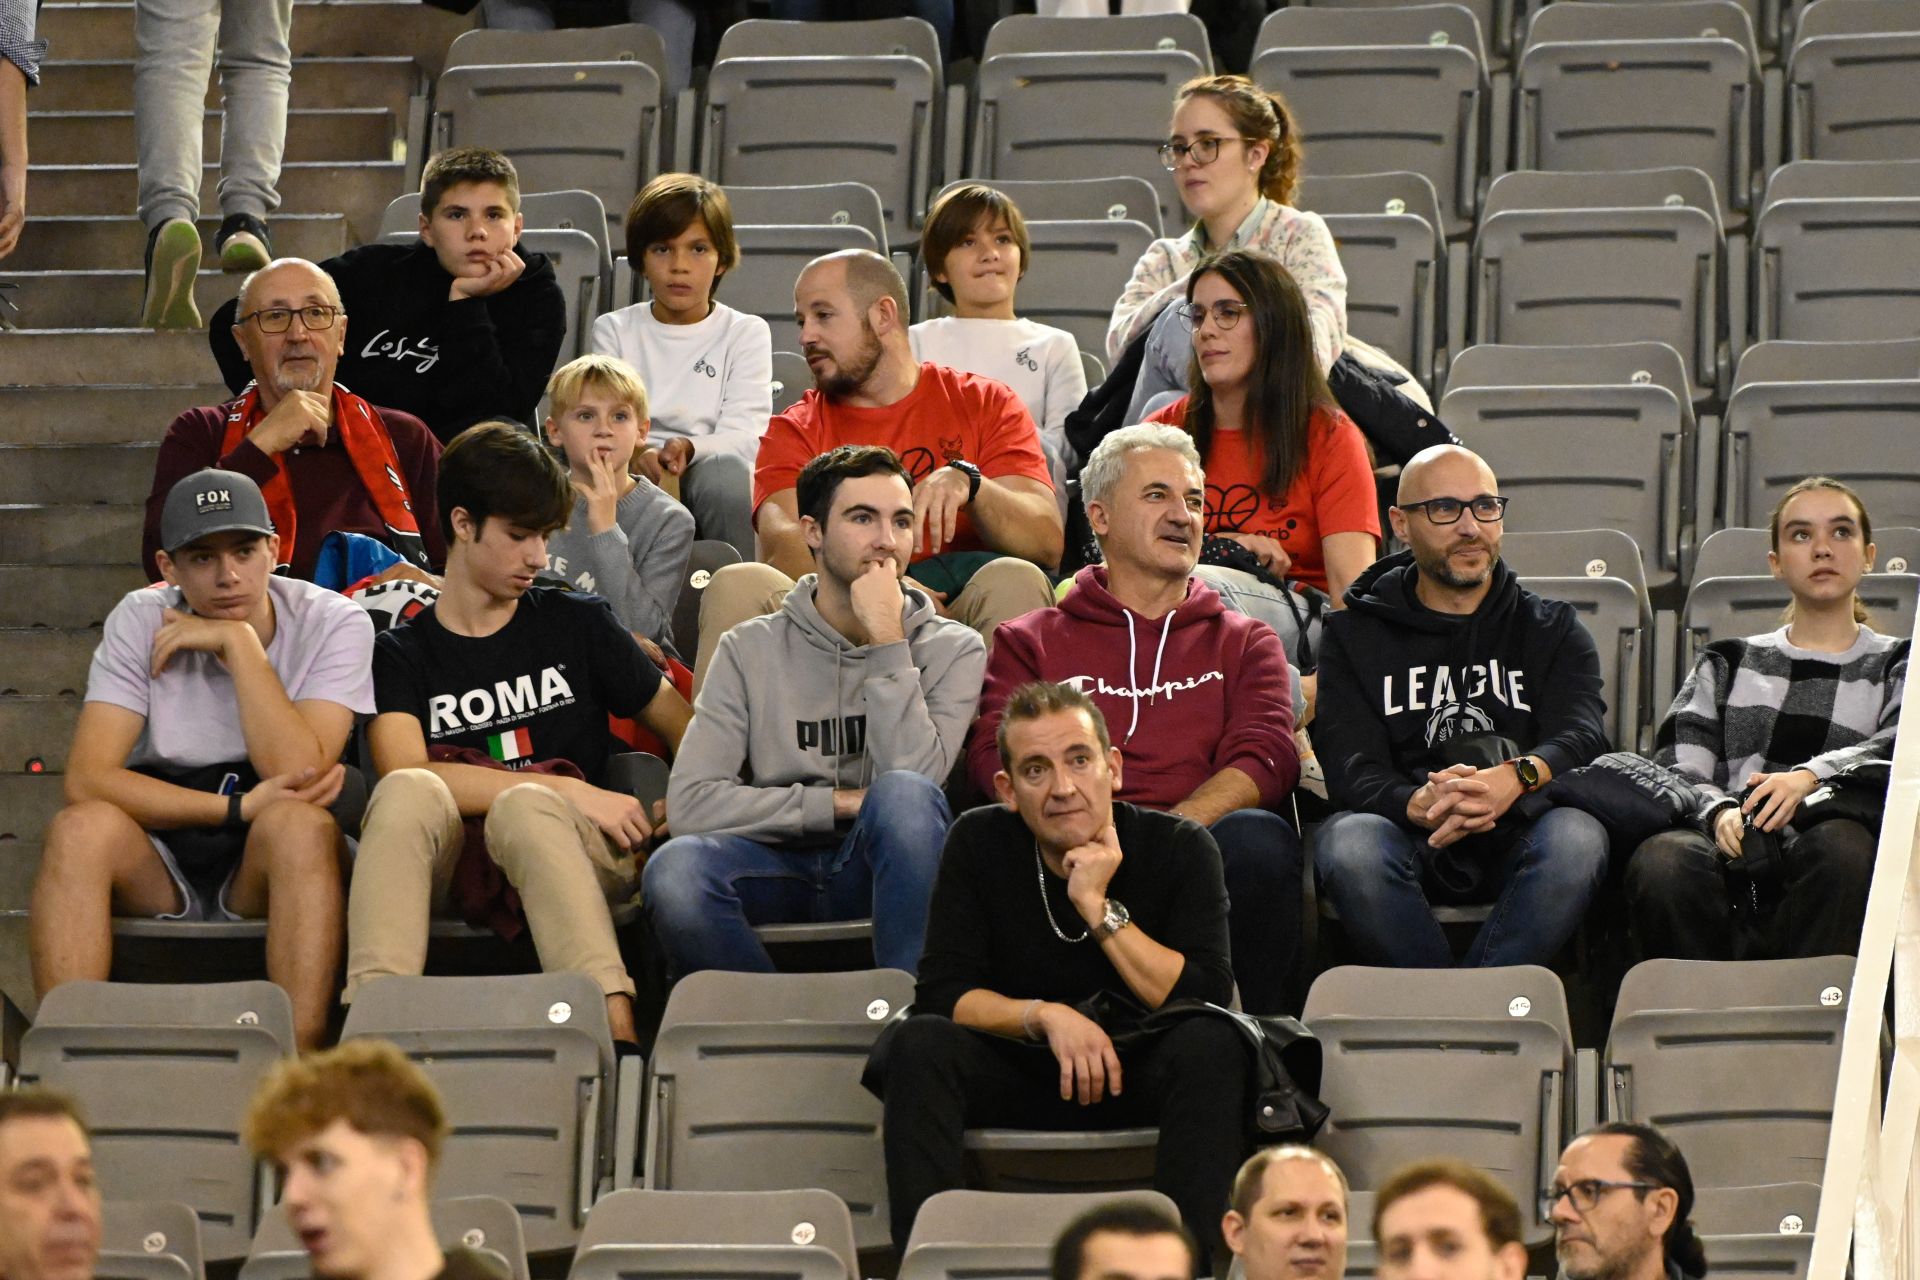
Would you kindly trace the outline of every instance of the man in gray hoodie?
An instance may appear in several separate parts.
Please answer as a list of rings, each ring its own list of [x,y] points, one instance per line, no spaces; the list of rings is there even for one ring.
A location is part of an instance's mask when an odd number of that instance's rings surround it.
[[[985,672],[985,644],[971,628],[940,616],[928,596],[901,583],[915,540],[914,500],[909,474],[891,449],[848,445],[815,457],[800,473],[794,496],[815,572],[798,580],[779,612],[739,623],[721,639],[673,770],[667,804],[676,837],[656,851],[645,867],[642,898],[676,975],[709,968],[771,972],[771,962],[752,925],[873,917],[875,963],[912,972],[919,962],[933,881],[951,816],[940,787],[963,747]]]

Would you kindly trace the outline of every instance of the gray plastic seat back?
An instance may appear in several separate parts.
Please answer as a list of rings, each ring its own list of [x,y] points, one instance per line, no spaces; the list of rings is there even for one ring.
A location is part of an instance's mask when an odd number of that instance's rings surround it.
[[[1200,18],[1187,12],[1172,13],[1122,14],[1095,18],[1042,16],[1034,14],[1012,14],[994,23],[987,33],[981,60],[1005,54],[1175,50],[1188,51],[1210,72],[1213,62],[1207,30]]]
[[[565,299],[567,328],[555,365],[569,361],[583,350],[594,319],[599,315],[604,246],[590,232],[580,229],[538,229],[528,226],[523,231],[519,244],[526,250],[543,254],[549,257]]]
[[[1792,596],[1784,584],[1769,576],[1739,576],[1697,580],[1689,590],[1681,618],[1682,672],[1690,670],[1700,648],[1717,640],[1739,638],[1777,630],[1783,623],[1783,613]],[[1916,591],[1920,578],[1910,573],[1875,573],[1864,576],[1856,592],[1871,614],[1871,625],[1880,633],[1906,637],[1912,633],[1915,614]]]
[[[901,1261],[897,1280],[1043,1280],[1051,1275],[1051,1244],[957,1243],[920,1245],[909,1249]],[[1059,1193],[1045,1193],[1045,1198],[1055,1198]]]
[[[1765,203],[1770,204],[1787,199],[1811,199],[1845,197],[1920,197],[1920,160],[1797,160],[1779,166],[1768,176]]]
[[[773,355],[774,390],[772,412],[777,415],[798,401],[806,391],[813,388],[814,382],[810,367],[802,356],[794,352],[776,351]]]
[[[1720,201],[1712,177],[1697,168],[1669,166],[1625,171],[1514,171],[1500,175],[1488,188],[1485,211],[1487,215],[1514,210],[1654,208],[1686,207],[1710,212],[1718,230]]]
[[[1839,1009],[1845,1004],[1856,962],[1850,955],[1780,960],[1698,961],[1661,958],[1639,962],[1626,973],[1617,996],[1615,1018],[1642,1011],[1705,1010],[1788,1006],[1815,1009]]]
[[[1427,386],[1434,386],[1436,336],[1443,323],[1445,253],[1438,226],[1414,214],[1324,214],[1347,276],[1346,306],[1349,331],[1385,351]]]
[[[612,1192],[595,1205],[580,1239],[581,1252],[604,1245],[673,1245],[694,1244],[761,1247],[815,1245],[838,1259],[849,1278],[859,1276],[853,1221],[846,1204],[828,1190],[812,1189],[753,1191],[627,1190]]]
[[[652,69],[662,84],[669,82],[668,58],[663,37],[656,29],[640,22],[602,26],[530,31],[477,28],[460,33],[449,46],[445,67],[486,65],[623,61],[641,63]]]
[[[1734,382],[1735,392],[1747,383],[1812,381],[1819,382],[1902,380],[1920,378],[1920,338],[1882,341],[1836,342],[1778,340],[1753,344],[1741,355]]]
[[[1643,596],[1630,583],[1617,578],[1580,576],[1566,577],[1523,577],[1520,584],[1543,598],[1562,601],[1572,606],[1596,644],[1603,682],[1607,731],[1616,750],[1639,750],[1645,719],[1645,690],[1649,677],[1651,618],[1646,614]]]
[[[1485,66],[1487,54],[1481,26],[1472,9],[1456,3],[1427,3],[1378,7],[1300,6],[1275,10],[1264,19],[1255,42],[1254,57],[1275,48],[1457,45],[1466,49]]]
[[[1422,218],[1439,233],[1444,224],[1438,197],[1431,181],[1421,174],[1401,171],[1375,174],[1327,175],[1309,173],[1300,178],[1296,201],[1297,208],[1327,215],[1410,214]]]
[[[1104,219],[1096,221],[1029,221],[1027,226],[1031,247],[1031,266],[1019,286],[1019,310],[1021,317],[1072,332],[1081,350],[1102,352],[1114,300],[1121,293],[1136,263],[1154,240],[1153,229],[1137,221]]]
[[[614,1123],[613,1048],[604,995],[592,979],[578,972],[484,977],[383,977],[362,986],[347,1016],[342,1038],[369,1036],[391,1040],[423,1067],[442,1095],[451,1131],[436,1180],[437,1190],[450,1195],[502,1194],[520,1208],[530,1251],[570,1248],[604,1177],[611,1173]]]
[[[608,227],[609,211],[597,195],[581,189],[523,193],[520,207],[525,229],[577,230],[590,234],[601,248],[603,269],[610,273],[613,248]],[[623,217],[626,210],[613,210],[613,215]]]
[[[1153,183],[1142,177],[1126,175],[1101,178],[1059,179],[995,179],[990,181],[963,178],[946,184],[935,200],[960,186],[981,183],[1001,192],[1014,202],[1028,222],[1043,221],[1131,220],[1149,226],[1157,237],[1163,234],[1158,193]]]
[[[935,118],[940,99],[939,74],[921,58],[903,54],[862,56],[732,57],[715,64],[709,77],[699,172],[726,187],[806,185],[825,175],[870,186],[882,199],[888,243],[910,245],[922,215],[934,163]]]
[[[1820,36],[1878,34],[1920,30],[1920,7],[1911,0],[1814,0],[1800,9],[1795,27],[1795,44]]]
[[[1598,528],[1561,531],[1505,531],[1501,544],[1501,559],[1523,577],[1560,578],[1583,577],[1615,577],[1630,583],[1650,613],[1642,553],[1631,537],[1617,529]]]
[[[839,1260],[828,1250],[813,1245],[753,1246],[698,1244],[672,1245],[640,1245],[610,1244],[579,1250],[567,1272],[568,1280],[847,1280],[847,1273]]]
[[[907,56],[920,60],[939,78],[943,71],[938,34],[927,20],[914,17],[887,18],[844,21],[807,21],[764,19],[748,19],[728,24],[721,35],[714,62],[740,57]]]
[[[735,232],[740,251],[740,262],[724,276],[720,295],[732,308],[764,318],[776,336],[796,337],[794,289],[801,272],[815,257],[845,249],[862,248],[881,253],[882,245],[866,227],[850,224],[774,225],[736,225]]]
[[[906,1251],[929,1246],[989,1243],[1037,1247],[1044,1253],[1073,1219],[1097,1207],[1118,1204],[1146,1204],[1176,1217],[1178,1212],[1171,1199],[1156,1191],[1017,1193],[970,1190],[951,1190],[938,1193],[924,1202],[916,1217]]]
[[[982,180],[1088,178],[1128,175],[1148,180],[1157,192],[1162,227],[1178,226],[1185,216],[1171,174],[1161,166],[1154,151],[1165,139],[1176,89],[1205,72],[1202,62],[1189,51],[1173,50],[1002,55],[982,61],[977,78],[969,172]]]
[[[1739,1235],[1810,1235],[1816,1222],[1820,1186],[1806,1181],[1765,1185],[1698,1189],[1690,1216],[1697,1233],[1705,1237]]]
[[[1920,73],[1920,30],[1870,34],[1819,36],[1795,43],[1788,65],[1786,89],[1787,159],[1888,160],[1920,158],[1920,121],[1911,109],[1913,86]]]
[[[100,1256],[92,1274],[98,1280],[204,1280],[200,1222],[192,1206],[176,1201],[107,1201],[103,1202]]]
[[[1735,0],[1663,0],[1659,3],[1622,3],[1618,0],[1561,0],[1533,11],[1525,46],[1549,43],[1729,38],[1749,51],[1757,73],[1759,56],[1752,13]]]
[[[1758,271],[1754,300],[1755,334],[1758,339],[1835,340],[1882,340],[1920,336],[1920,198],[1846,198],[1778,201],[1765,208],[1758,220],[1753,251]]]
[[[1478,178],[1484,166],[1480,148],[1485,72],[1474,50],[1458,44],[1272,48],[1254,59],[1250,74],[1259,85],[1284,96],[1301,124],[1315,173],[1366,174],[1405,170],[1425,175],[1438,194],[1450,239],[1465,233],[1476,213]]]
[[[698,648],[699,612],[704,593],[713,573],[722,567],[740,561],[738,550],[729,543],[712,539],[698,539],[690,549],[686,579],[683,583],[673,612],[672,631],[676,649],[684,655],[695,654]],[[780,379],[781,369],[776,363],[775,377]],[[776,403],[775,413],[784,407]],[[806,385],[811,385],[810,375]]]
[[[1753,383],[1741,387],[1729,400],[1725,417],[1727,467],[1724,487],[1727,524],[1761,527],[1788,488],[1810,475],[1828,474],[1854,487],[1877,522],[1891,526],[1920,525],[1920,378],[1895,381]]]
[[[1567,386],[1625,384],[1654,384],[1670,390],[1686,411],[1689,430],[1694,427],[1686,365],[1679,352],[1661,342],[1629,342],[1608,344],[1568,346],[1559,345],[1537,346],[1482,344],[1468,347],[1454,356],[1448,375],[1448,389],[1497,386]]]
[[[640,61],[597,61],[452,67],[441,76],[435,91],[434,149],[480,144],[502,152],[514,162],[523,191],[591,190],[607,209],[624,211],[642,185],[654,175],[658,153],[663,81],[654,68]]]
[[[855,972],[755,974],[705,970],[688,974],[673,985],[663,1017],[663,1028],[681,1023],[766,1022],[884,1022],[913,1001],[914,977],[899,970],[881,969]]]
[[[1523,1017],[1543,1021],[1559,1029],[1569,1057],[1574,1047],[1565,989],[1557,973],[1540,965],[1501,966],[1453,972],[1352,965],[1330,967],[1312,981],[1302,1016],[1307,1021],[1337,1015],[1394,1018],[1446,1017],[1504,1022]]]
[[[1757,576],[1766,566],[1771,541],[1769,529],[1763,528],[1735,527],[1716,531],[1701,543],[1695,565],[1695,575],[1699,580],[1714,577]],[[1873,536],[1877,551],[1875,567],[1879,573],[1920,573],[1920,528],[1875,525]]]
[[[1702,1236],[1701,1241],[1714,1280],[1804,1280],[1808,1276],[1814,1237],[1809,1231],[1801,1234]]]
[[[882,255],[888,252],[885,215],[879,194],[871,187],[857,181],[789,186],[729,186],[726,191],[735,225],[852,225],[870,231]]]

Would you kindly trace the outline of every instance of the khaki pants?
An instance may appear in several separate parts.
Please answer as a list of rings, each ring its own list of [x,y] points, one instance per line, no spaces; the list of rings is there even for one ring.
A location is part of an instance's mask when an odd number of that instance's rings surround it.
[[[699,644],[694,673],[695,690],[701,686],[720,639],[729,628],[743,621],[778,611],[795,583],[771,565],[755,562],[727,565],[714,573],[702,597],[699,618]],[[946,607],[947,616],[975,629],[991,647],[994,631],[1000,623],[1054,604],[1054,592],[1044,572],[1030,562],[1012,557],[1000,557],[982,566]]]
[[[488,852],[520,895],[543,970],[585,972],[609,995],[636,991],[621,959],[607,903],[628,901],[637,889],[637,869],[576,806],[547,786],[532,781],[508,788],[496,798],[484,821]],[[431,915],[446,911],[455,867],[465,840],[462,821],[448,786],[431,770],[415,768],[394,771],[376,786],[366,812],[349,894],[347,980],[343,1001],[350,1004],[362,982],[385,975],[417,975],[424,971]]]

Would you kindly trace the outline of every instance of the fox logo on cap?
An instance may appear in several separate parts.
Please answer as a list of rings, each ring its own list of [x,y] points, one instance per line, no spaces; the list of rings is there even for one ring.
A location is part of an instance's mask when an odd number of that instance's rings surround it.
[[[196,510],[203,511],[226,510],[232,507],[231,491],[227,489],[214,489],[195,494]]]

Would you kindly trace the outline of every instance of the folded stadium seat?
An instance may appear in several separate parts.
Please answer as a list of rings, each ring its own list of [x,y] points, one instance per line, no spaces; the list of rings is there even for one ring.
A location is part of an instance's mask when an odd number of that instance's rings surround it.
[[[885,245],[863,226],[850,223],[798,225],[735,225],[741,261],[723,277],[724,298],[730,307],[765,319],[775,334],[796,339],[794,290],[798,277],[809,262],[821,255],[845,249],[863,248],[883,254]]]
[[[1322,1041],[1326,1062],[1321,1094],[1332,1115],[1314,1144],[1338,1162],[1356,1190],[1376,1190],[1395,1169],[1412,1160],[1444,1154],[1481,1167],[1501,1181],[1521,1204],[1526,1237],[1535,1243],[1550,1237],[1553,1229],[1539,1214],[1540,1192],[1550,1183],[1562,1146],[1585,1115],[1574,1099],[1575,1053],[1564,991],[1557,976],[1539,965],[1463,970],[1417,970],[1340,966],[1323,973],[1311,987],[1302,1018]]]
[[[1485,57],[1483,61],[1490,72],[1505,77],[1511,70],[1513,58],[1526,27],[1530,9],[1537,7],[1531,0],[1463,0],[1463,5],[1473,14],[1483,37]],[[1363,8],[1402,7],[1400,0],[1312,0],[1312,8]]]
[[[1725,417],[1726,463],[1723,484],[1725,522],[1731,527],[1762,526],[1785,491],[1807,475],[1830,474],[1856,487],[1876,521],[1891,526],[1920,525],[1920,403],[1920,377],[1883,381],[1746,383],[1729,398]]]
[[[626,1277],[654,1277],[693,1280],[706,1276],[739,1280],[854,1280],[860,1275],[852,1220],[846,1205],[830,1192],[815,1189],[783,1191],[692,1191],[626,1190],[613,1193],[594,1205],[569,1274],[570,1280],[619,1280]]]
[[[1920,159],[1920,122],[1910,110],[1915,76],[1920,73],[1920,6],[1877,0],[1817,0],[1803,9],[1787,64],[1785,106],[1787,159],[1869,160]]]
[[[1765,567],[1771,543],[1770,531],[1766,528],[1737,527],[1719,530],[1709,536],[1701,546],[1697,566],[1698,578],[1753,576]],[[1876,524],[1872,536],[1878,552],[1875,568],[1880,574],[1920,574],[1920,528]]]
[[[702,598],[713,573],[726,565],[740,562],[738,551],[731,543],[715,539],[696,539],[691,548],[686,571],[670,624],[675,647],[681,654],[692,655],[698,651],[699,613]],[[664,781],[659,795],[665,797]],[[776,405],[776,413],[783,406]],[[775,377],[780,377],[776,366]]]
[[[1607,1119],[1653,1124],[1661,1128],[1685,1153],[1696,1187],[1740,1187],[1786,1182],[1819,1182],[1823,1170],[1853,957],[1716,962],[1658,959],[1635,965],[1622,982],[1605,1053],[1602,1099]]]
[[[1809,172],[1796,163],[1785,168],[1800,171],[1771,185],[1755,230],[1754,338],[1758,340],[1871,341],[1920,337],[1920,191],[1912,190],[1916,164],[1887,165],[1886,194],[1864,190],[1873,175],[1863,166],[1829,174]],[[1813,185],[1830,176],[1834,181],[1828,195],[1810,195]]]
[[[100,1254],[92,1275],[98,1280],[204,1280],[200,1222],[191,1206],[175,1201],[134,1201],[110,1200],[103,1202]]]
[[[1715,641],[1777,631],[1791,596],[1784,583],[1768,575],[1748,575],[1699,579],[1690,587],[1680,621],[1681,650],[1678,674],[1681,679],[1691,670],[1701,648]],[[1920,579],[1910,572],[1865,574],[1857,590],[1860,599],[1872,614],[1875,630],[1901,637],[1912,634]]]
[[[1013,53],[1058,53],[1182,49],[1195,55],[1208,75],[1214,68],[1207,28],[1198,16],[1184,12],[1107,15],[1090,20],[1075,16],[1046,16],[1028,13],[1011,14],[996,21],[987,32],[981,59]]]
[[[1698,1233],[1704,1236],[1786,1235],[1812,1234],[1821,1190],[1820,1185],[1806,1181],[1765,1185],[1724,1188],[1697,1188],[1691,1219]]]
[[[1808,1276],[1814,1236],[1810,1232],[1803,1234],[1700,1236],[1712,1277],[1716,1280],[1804,1280]]]
[[[1426,176],[1437,191],[1448,239],[1467,237],[1477,212],[1480,180],[1486,169],[1489,86],[1480,28],[1472,13],[1457,4],[1431,4],[1381,8],[1301,7],[1277,10],[1263,22],[1249,75],[1262,87],[1283,94],[1298,121],[1313,171],[1319,174],[1370,174],[1408,170]]]
[[[1653,619],[1642,590],[1622,579],[1605,575],[1550,577],[1521,574],[1520,585],[1546,599],[1562,601],[1572,606],[1596,644],[1603,680],[1607,732],[1615,750],[1643,751],[1650,743],[1645,691],[1651,678]]]
[[[1392,354],[1433,393],[1445,378],[1446,352],[1459,336],[1451,293],[1452,267],[1437,195],[1424,175],[1403,172],[1363,175],[1306,175],[1301,179],[1296,205],[1325,217],[1336,240],[1348,281],[1348,329]],[[1464,321],[1464,299],[1459,299],[1457,320]],[[1465,247],[1457,255],[1464,274]],[[1423,226],[1429,239],[1420,240]]]
[[[725,188],[735,225],[852,225],[869,231],[882,254],[889,253],[884,210],[878,192],[862,182],[833,182],[786,186],[729,186]]]
[[[815,386],[811,371],[803,356],[793,352],[775,351],[773,355],[773,374],[774,382],[773,411],[776,415],[798,401],[805,392]]]
[[[437,1178],[437,1189],[447,1195],[500,1195],[520,1208],[527,1246],[533,1253],[570,1249],[596,1197],[634,1182],[642,1068],[637,1056],[616,1060],[602,990],[584,974],[563,972],[487,977],[382,977],[364,984],[348,1012],[342,1038],[369,1036],[392,1041],[422,1066],[443,1097],[450,1127]]]
[[[1102,352],[1114,301],[1125,288],[1134,266],[1155,238],[1151,227],[1137,221],[1105,219],[1026,222],[1032,253],[1027,273],[1019,283],[1017,312],[1021,318],[1056,327],[1073,334],[1082,352]],[[922,292],[925,315],[946,314],[946,305],[933,288],[922,266]]]
[[[529,1266],[521,1218],[511,1203],[497,1196],[479,1195],[437,1199],[430,1205],[435,1234],[443,1249],[463,1247],[480,1253],[506,1273],[510,1280],[529,1280]],[[285,1212],[277,1208],[267,1214],[238,1273],[240,1280],[306,1280],[312,1273],[312,1261],[289,1224]]]
[[[965,1280],[969,1277],[991,1276],[998,1280],[1047,1277],[1054,1239],[1079,1215],[1102,1205],[1145,1204],[1177,1219],[1179,1210],[1167,1196],[1154,1191],[1025,1194],[954,1189],[934,1195],[922,1205],[902,1255],[900,1275],[911,1280]]]
[[[1758,53],[1747,12],[1732,0],[1674,0],[1657,4],[1583,3],[1567,0],[1541,8],[1533,19],[1516,79],[1514,168],[1565,171],[1611,171],[1690,166],[1711,175],[1721,200],[1720,214],[1729,234],[1743,233],[1757,198],[1762,155],[1762,79]]]
[[[272,1171],[252,1158],[240,1136],[245,1103],[269,1069],[294,1052],[291,1005],[281,988],[264,981],[200,985],[122,984],[76,980],[56,987],[42,1000],[37,1021],[20,1042],[20,1083],[43,1085],[72,1095],[83,1107],[92,1128],[93,1161],[100,1184],[129,1199],[186,1199],[198,1216],[205,1258],[225,1261],[242,1257],[272,1193]]]
[[[947,183],[935,197],[935,201],[958,186],[981,182],[1003,193],[1017,205],[1027,221],[1133,220],[1148,226],[1157,238],[1164,234],[1160,216],[1159,199],[1153,184],[1142,177],[1117,175],[1103,178],[1063,179],[999,179],[988,181],[961,177]]]
[[[1672,168],[1620,173],[1513,172],[1498,177],[1490,186],[1475,246],[1474,342],[1553,345],[1640,341],[1662,342],[1682,355],[1695,408],[1721,395],[1730,361],[1724,268],[1726,247],[1711,179],[1698,170]]]
[[[802,974],[693,973],[680,980],[669,994],[651,1062],[645,1139],[646,1186],[658,1190],[775,1191],[819,1186],[840,1196],[852,1210],[855,1238],[860,1249],[885,1248],[889,1237],[886,1188],[880,1135],[881,1103],[860,1084],[868,1052],[885,1023],[913,999],[913,977],[896,969],[850,973]]]
[[[1192,53],[1178,48],[1123,51],[1001,54],[983,60],[977,73],[967,175],[983,181],[1077,179],[1129,175],[1149,180],[1157,194],[1162,227],[1180,226],[1185,218],[1171,174],[1159,164],[1155,149],[1164,141],[1177,88],[1204,73],[1204,64]]]

